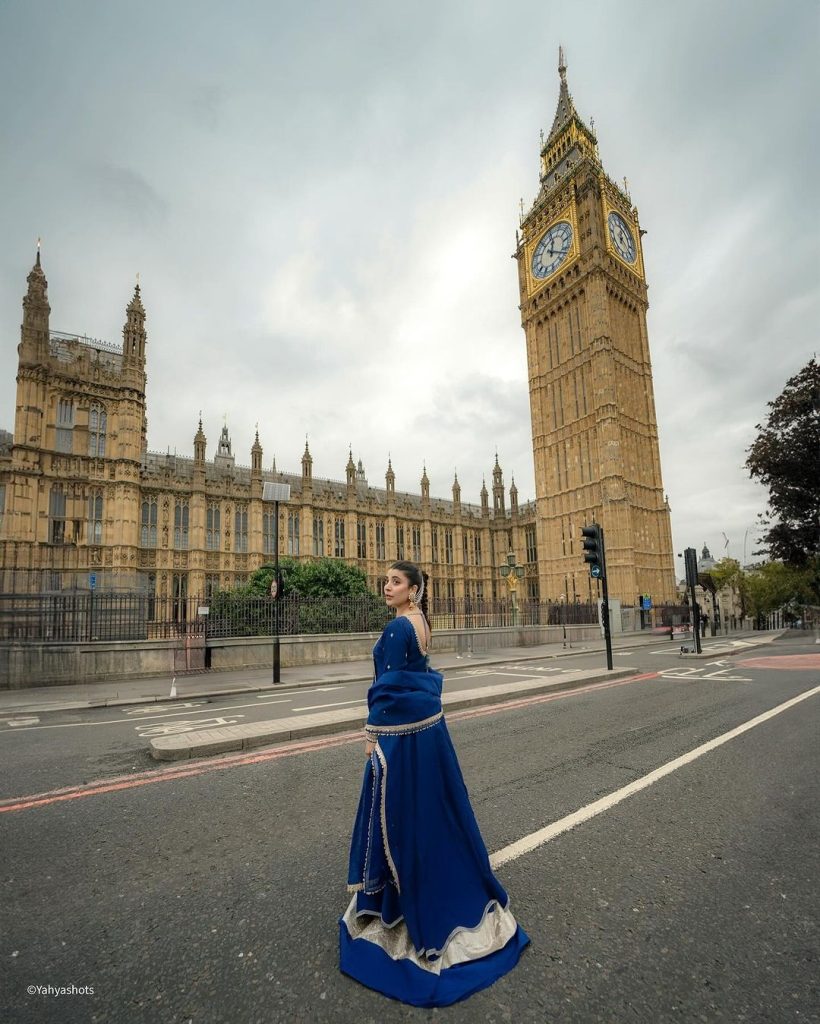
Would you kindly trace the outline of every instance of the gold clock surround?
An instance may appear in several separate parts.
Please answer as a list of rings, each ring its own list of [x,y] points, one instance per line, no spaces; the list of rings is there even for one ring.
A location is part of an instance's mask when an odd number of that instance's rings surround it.
[[[574,203],[570,203],[567,207],[536,231],[525,244],[525,253],[528,294],[531,297],[559,276],[578,259],[580,252],[577,217]],[[547,278],[536,278],[532,272],[532,257],[537,246],[549,230],[562,221],[568,222],[572,229],[572,244],[565,260]]]
[[[607,253],[613,256],[620,264],[628,269],[643,281],[645,278],[640,231],[637,220],[633,212],[612,204],[606,197],[602,195],[603,222],[605,229],[605,240]],[[635,245],[636,257],[633,263],[624,260],[613,244],[609,230],[608,216],[613,212],[618,214],[626,223],[632,235]]]

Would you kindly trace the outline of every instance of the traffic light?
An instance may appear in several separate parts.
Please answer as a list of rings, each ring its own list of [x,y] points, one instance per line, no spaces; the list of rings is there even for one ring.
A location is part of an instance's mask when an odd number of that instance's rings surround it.
[[[601,527],[596,523],[589,526],[584,526],[581,531],[583,539],[582,544],[584,552],[584,560],[590,567],[590,576],[595,579],[603,579],[605,570],[603,532]]]

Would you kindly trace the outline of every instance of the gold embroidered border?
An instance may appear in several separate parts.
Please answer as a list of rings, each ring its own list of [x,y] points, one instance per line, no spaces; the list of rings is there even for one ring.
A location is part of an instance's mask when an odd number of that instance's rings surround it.
[[[382,778],[381,799],[380,803],[381,809],[381,821],[384,847],[385,853],[398,893],[401,894],[401,889],[398,874],[392,856],[389,845],[386,817],[387,770],[387,764],[383,753],[377,742],[374,750],[381,764],[383,773]]]
[[[443,716],[443,711],[440,711],[434,715],[420,721],[403,725],[389,726],[375,726],[369,724],[365,725],[365,732],[368,737],[383,735],[403,735],[422,730],[436,724]]]
[[[503,947],[513,938],[517,929],[517,922],[509,907],[502,908],[496,900],[491,900],[485,908],[480,921],[474,928],[458,927],[451,934],[439,956],[432,950],[416,950],[403,917],[388,925],[377,915],[361,921],[356,911],[356,898],[354,895],[342,918],[352,939],[369,941],[379,946],[394,960],[406,960],[425,971],[435,975],[460,963],[483,958]]]

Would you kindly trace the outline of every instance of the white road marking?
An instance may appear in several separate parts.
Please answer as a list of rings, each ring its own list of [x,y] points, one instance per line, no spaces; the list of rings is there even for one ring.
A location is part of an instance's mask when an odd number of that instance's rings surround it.
[[[157,708],[155,704],[131,709],[126,713],[130,715],[149,714],[157,714]],[[176,702],[173,708],[191,708],[201,706],[205,701],[190,702]]]
[[[221,726],[238,724],[243,715],[232,715],[225,717],[216,717],[200,721],[191,720],[146,726],[141,723],[134,727],[141,738],[151,738],[164,735],[169,735],[214,728]]]
[[[0,719],[0,723],[6,723],[10,728],[30,726],[39,722],[39,717],[21,717],[19,718],[8,718]]]
[[[698,680],[714,679],[718,681],[730,681],[751,682],[751,678],[729,675],[729,669],[722,669],[711,672],[706,672],[707,665],[698,667],[675,667],[659,672],[659,677],[671,679],[676,678]]]
[[[707,753],[819,693],[820,685],[791,699],[671,761],[630,784],[527,836],[493,853],[490,858],[491,867],[495,869],[532,851],[563,833],[609,809],[638,792],[652,785],[660,779],[697,759]]]
[[[356,700],[351,700],[326,704],[302,707],[296,707],[291,710],[296,711],[300,711],[313,710],[331,707],[335,707],[348,704],[365,704],[367,700],[361,699]]]
[[[98,722],[78,722],[31,726],[24,727],[31,730],[84,727],[98,727],[125,723],[132,724],[136,720],[132,718],[106,720]],[[159,718],[170,718],[179,713],[176,712],[158,712],[152,717]],[[234,706],[237,709],[241,709],[261,706],[256,703]],[[201,712],[194,711],[189,714],[201,714],[211,713],[214,709],[210,707]],[[271,704],[288,702],[286,700],[275,700],[266,702]],[[225,708],[224,711],[230,711],[234,708]],[[190,712],[178,712],[183,715]],[[148,721],[147,717],[139,721]]]

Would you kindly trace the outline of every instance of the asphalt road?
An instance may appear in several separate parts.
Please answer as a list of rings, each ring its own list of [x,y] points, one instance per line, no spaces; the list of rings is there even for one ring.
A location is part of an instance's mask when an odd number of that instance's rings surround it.
[[[356,1022],[406,1020],[426,1014],[453,1021],[621,1022],[712,1021],[820,1021],[817,996],[818,722],[819,692],[710,750],[626,799],[497,869],[515,912],[533,940],[514,972],[465,1003],[439,1011],[420,1011],[386,1000],[338,973],[338,917],[344,908],[348,843],[364,765],[361,739],[341,735],[235,757],[157,768],[139,744],[133,724],[28,731],[0,737],[13,784],[4,781],[7,796],[21,797],[87,780],[126,776],[85,796],[72,789],[31,805],[21,800],[0,805],[3,849],[1,1018],[15,1022]],[[726,660],[688,662],[659,648],[630,653],[628,663],[657,676],[594,690],[537,697],[515,708],[487,707],[449,714],[448,721],[488,850],[497,852],[819,685],[820,650],[802,634],[790,634],[775,643]],[[94,994],[28,995],[27,986],[93,986]],[[90,752],[85,766],[77,760],[83,742]]]
[[[0,798],[82,784],[98,779],[138,773],[155,764],[147,753],[151,737],[299,716],[327,710],[361,708],[365,717],[367,681],[350,682],[303,687],[212,697],[190,697],[173,702],[126,705],[117,707],[14,713],[0,718],[0,747],[6,765],[0,781]],[[463,666],[445,672],[445,688],[448,693],[494,684],[537,678],[559,681],[563,675],[581,669],[600,670],[606,667],[603,652],[587,647],[565,650],[556,646],[555,655],[534,661],[487,665],[465,658]],[[614,649],[614,667],[635,666],[640,671],[676,669],[685,664],[680,652],[681,642],[661,639],[649,646],[642,642],[631,649]],[[704,641],[704,651],[714,651],[717,660],[723,652],[741,647],[748,641],[737,637]],[[698,662],[698,674],[721,672],[721,667],[705,668]]]

